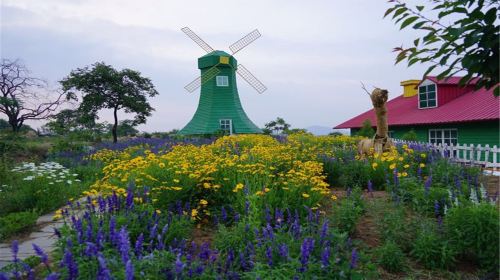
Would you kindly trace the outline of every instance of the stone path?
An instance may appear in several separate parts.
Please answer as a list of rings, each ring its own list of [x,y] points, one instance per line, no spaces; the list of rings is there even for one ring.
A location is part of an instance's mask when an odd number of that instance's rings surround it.
[[[54,228],[60,228],[64,224],[63,220],[53,221],[54,212],[39,217],[36,223],[37,230],[33,232],[26,238],[19,241],[19,251],[18,256],[20,260],[35,255],[32,246],[33,243],[41,247],[46,253],[51,252],[54,247],[57,237],[54,233]],[[11,243],[0,243],[0,268],[4,267],[12,262]]]

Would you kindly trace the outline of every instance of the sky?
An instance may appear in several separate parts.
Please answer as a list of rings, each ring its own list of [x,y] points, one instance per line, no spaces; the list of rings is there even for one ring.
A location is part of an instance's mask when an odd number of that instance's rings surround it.
[[[182,128],[193,116],[199,102],[199,92],[189,93],[183,87],[199,75],[196,59],[206,53],[179,30],[187,25],[215,49],[230,51],[228,46],[256,28],[263,36],[234,56],[269,89],[260,95],[242,79],[238,79],[238,90],[243,107],[252,121],[262,128],[265,123],[281,116],[296,129],[317,126],[332,127],[371,108],[371,101],[361,88],[360,83],[387,89],[391,99],[402,93],[401,81],[420,78],[427,65],[414,65],[408,69],[405,63],[395,65],[394,47],[411,44],[417,33],[409,28],[402,31],[388,18],[383,19],[383,14],[390,5],[386,0],[354,0],[348,1],[326,0],[305,1],[291,0],[228,0],[199,1],[179,0],[0,0],[0,54],[2,58],[22,60],[34,76],[46,79],[54,86],[73,70],[102,61],[118,69],[127,68],[136,70],[152,80],[160,95],[149,99],[155,110],[145,124],[138,128],[143,131],[165,131]],[[111,121],[110,112],[102,112],[100,120]],[[122,112],[118,118],[128,118]],[[27,123],[36,126],[40,123]]]

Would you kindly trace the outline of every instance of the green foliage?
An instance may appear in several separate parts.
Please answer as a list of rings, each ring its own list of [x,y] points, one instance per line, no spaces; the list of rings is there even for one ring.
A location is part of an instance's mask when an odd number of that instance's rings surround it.
[[[392,14],[392,18],[402,29],[408,26],[424,33],[413,41],[413,46],[406,48],[398,47],[393,50],[398,53],[396,63],[407,60],[409,67],[417,62],[431,64],[423,76],[424,77],[438,66],[444,69],[436,78],[444,79],[462,71],[467,73],[460,81],[460,85],[465,85],[477,77],[477,88],[494,88],[494,93],[497,97],[500,93],[499,80],[499,27],[497,17],[500,2],[496,1],[459,0],[455,1],[438,0],[430,2],[429,6],[417,5],[411,8],[401,0],[393,0],[394,5],[386,11],[384,17]],[[431,11],[438,16],[431,16]]]
[[[390,272],[398,272],[404,269],[405,265],[405,256],[403,252],[399,246],[393,241],[389,241],[384,243],[381,247],[377,248],[375,254],[377,257],[377,262],[385,269]]]
[[[339,202],[334,204],[332,218],[331,218],[333,225],[341,231],[349,233],[353,233],[356,227],[357,222],[362,215],[364,210],[364,205],[363,201],[361,197],[361,192],[362,192],[360,188],[355,188],[349,196],[340,200]]]
[[[426,267],[431,269],[442,268],[448,268],[454,264],[457,253],[449,241],[445,240],[443,236],[439,233],[435,225],[424,223],[416,233],[416,237],[413,243],[413,247],[411,254],[414,258]]]
[[[34,226],[38,217],[38,213],[31,211],[25,211],[23,212],[19,212],[11,213],[3,217],[0,217],[0,241],[29,230]]]
[[[407,222],[406,217],[406,210],[402,207],[392,207],[390,205],[386,205],[386,207],[391,207],[385,211],[383,217],[377,224],[380,234],[383,239],[385,243],[389,243],[393,242],[397,244],[399,248],[401,248],[405,251],[409,251],[411,248],[411,242],[414,238],[413,225]]]
[[[6,168],[0,168],[0,175],[5,176],[0,187],[0,217],[15,212],[34,210],[42,214],[49,212],[58,208],[70,199],[80,195],[84,188],[79,179],[68,170],[64,172],[59,169],[50,174],[46,173],[42,176],[37,175],[38,171],[12,171]],[[50,177],[52,173],[56,177]]]
[[[401,139],[407,141],[418,141],[418,137],[414,129],[411,129],[411,130],[407,132],[403,135]]]
[[[362,126],[358,132],[355,134],[358,136],[366,137],[371,138],[375,135],[375,130],[373,129],[371,121],[369,119],[365,119],[367,120],[364,120]]]
[[[97,112],[102,109],[112,109],[114,114],[114,124],[112,129],[113,141],[117,143],[117,133],[118,121],[117,112],[122,109],[127,113],[136,113],[133,122],[134,125],[145,123],[147,118],[153,110],[146,97],[153,97],[158,94],[150,79],[142,77],[140,72],[129,69],[124,69],[120,71],[115,70],[113,67],[102,62],[98,63],[92,64],[92,68],[87,67],[78,69],[71,72],[70,75],[61,81],[62,88],[69,98],[76,98],[74,91],[82,92],[83,98],[78,110],[87,116],[91,119],[97,119]]]
[[[499,244],[498,240],[499,226],[499,213],[496,206],[485,203],[480,204],[466,207],[455,207],[449,210],[445,218],[445,223],[450,241],[455,245],[460,253],[467,256],[472,256],[478,263],[482,267],[494,271],[498,270],[499,260]]]
[[[340,175],[338,181],[339,184],[347,188],[352,187],[350,188],[357,187],[366,187],[367,183],[370,179],[371,167],[365,163],[361,161],[354,160],[347,163],[341,167],[340,171]]]
[[[265,124],[265,128],[263,130],[265,134],[280,135],[284,133],[286,134],[289,133],[290,125],[283,118],[279,117],[276,118],[278,119],[269,122]]]

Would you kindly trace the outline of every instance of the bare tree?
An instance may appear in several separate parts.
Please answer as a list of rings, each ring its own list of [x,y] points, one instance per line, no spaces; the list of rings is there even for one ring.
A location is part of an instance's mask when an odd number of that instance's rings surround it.
[[[6,115],[8,121],[14,132],[18,132],[26,120],[41,120],[46,119],[51,116],[58,107],[64,100],[64,93],[50,90],[46,81],[31,76],[31,72],[18,60],[1,59],[0,69],[0,113]]]

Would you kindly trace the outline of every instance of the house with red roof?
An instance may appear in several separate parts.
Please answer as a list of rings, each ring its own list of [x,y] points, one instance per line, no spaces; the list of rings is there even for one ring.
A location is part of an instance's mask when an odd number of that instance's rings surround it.
[[[500,105],[500,98],[493,96],[493,90],[480,89],[475,91],[474,82],[464,87],[459,86],[458,83],[461,77],[453,77],[440,81],[436,77],[430,76],[422,80],[409,80],[401,82],[403,89],[403,94],[387,102],[389,134],[391,138],[402,138],[404,134],[412,130],[416,132],[419,141],[432,143],[455,144],[463,144],[500,145],[499,133]],[[350,129],[353,136],[361,128],[364,121],[368,119],[372,124],[376,125],[376,117],[373,108],[334,127],[336,129]]]

